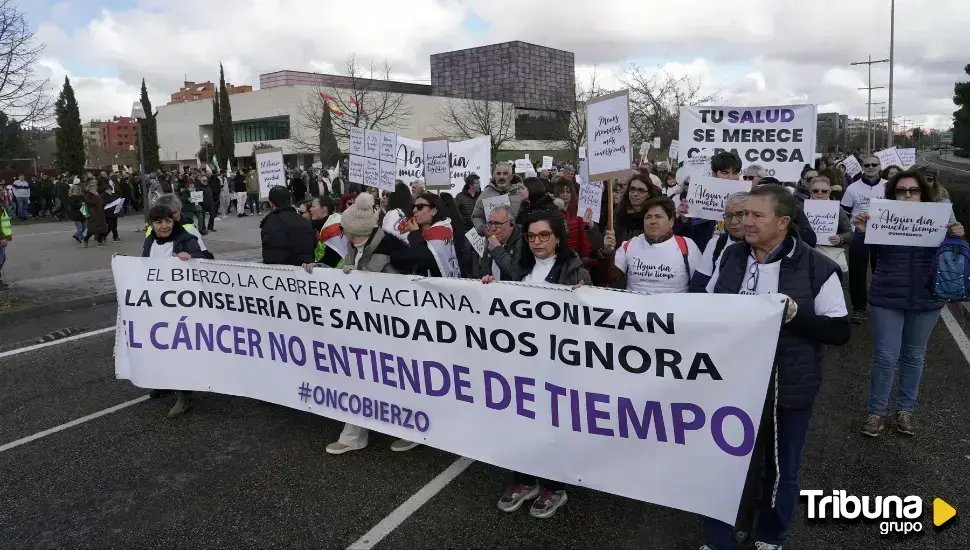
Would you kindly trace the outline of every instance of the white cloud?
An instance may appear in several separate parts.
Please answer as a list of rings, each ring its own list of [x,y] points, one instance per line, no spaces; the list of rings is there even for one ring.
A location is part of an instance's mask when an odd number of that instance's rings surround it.
[[[428,80],[428,54],[507,40],[522,40],[574,51],[581,80],[595,67],[603,85],[619,84],[617,77],[632,60],[649,60],[675,75],[689,74],[700,78],[705,92],[719,92],[725,103],[772,104],[804,101],[858,117],[865,116],[865,67],[850,67],[849,62],[888,56],[889,4],[882,0],[819,0],[815,2],[764,0],[684,0],[646,5],[640,0],[585,2],[578,0],[355,0],[350,4],[327,0],[141,0],[134,9],[104,12],[76,29],[61,29],[52,22],[39,21],[39,36],[47,45],[48,64],[76,68],[86,89],[104,88],[80,104],[85,117],[127,113],[142,78],[147,78],[155,103],[164,104],[186,76],[191,80],[216,80],[220,60],[231,83],[258,85],[258,74],[278,70],[337,71],[352,52],[364,60],[390,60],[401,80]],[[937,0],[930,9],[916,2],[897,2],[896,22],[895,114],[926,124],[947,127],[953,107],[951,99],[954,80],[966,78],[962,70],[970,43],[970,13],[963,0]],[[482,34],[468,32],[461,25],[470,12],[491,23]],[[873,85],[887,85],[887,66],[873,66]],[[114,78],[85,74],[83,67],[110,68]],[[876,90],[873,101],[884,101],[886,92]]]

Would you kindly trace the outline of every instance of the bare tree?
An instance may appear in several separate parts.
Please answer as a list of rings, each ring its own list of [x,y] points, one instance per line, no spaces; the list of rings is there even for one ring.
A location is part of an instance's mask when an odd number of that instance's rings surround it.
[[[438,117],[442,123],[442,127],[436,127],[435,131],[444,136],[454,139],[470,139],[484,135],[490,136],[491,157],[495,159],[498,151],[506,144],[515,139],[515,107],[511,101],[493,101],[466,99],[448,99],[438,108]]]
[[[564,121],[556,133],[556,140],[547,142],[545,146],[550,149],[557,149],[565,146],[570,152],[570,159],[578,163],[578,151],[580,147],[586,147],[587,137],[587,123],[586,102],[593,98],[612,92],[602,86],[595,68],[595,66],[587,82],[582,82],[578,77],[575,82],[575,89],[573,93],[568,90],[563,89],[562,97],[556,99],[559,110],[568,113],[568,120]]]
[[[44,46],[36,43],[34,31],[30,28],[25,18],[12,0],[0,0],[0,110],[21,123],[24,127],[48,123],[52,113],[52,95],[48,89],[49,79],[42,78],[35,72]]]
[[[620,80],[630,92],[630,105],[631,145],[635,146],[656,136],[660,136],[662,143],[669,144],[672,139],[678,139],[680,108],[684,106],[692,106],[708,104],[720,101],[720,94],[714,93],[705,95],[701,93],[701,82],[688,76],[677,77],[663,70],[651,74],[635,64],[629,67]]]
[[[413,114],[413,109],[407,101],[406,94],[392,91],[391,80],[392,67],[386,60],[380,68],[372,63],[365,66],[357,60],[356,56],[352,55],[345,62],[344,74],[332,76],[330,85],[316,87],[300,104],[300,124],[305,130],[304,135],[292,135],[290,139],[302,151],[315,153],[319,151],[319,138],[324,106],[329,103],[331,109],[333,130],[337,140],[347,143],[351,126],[372,129],[401,128]]]

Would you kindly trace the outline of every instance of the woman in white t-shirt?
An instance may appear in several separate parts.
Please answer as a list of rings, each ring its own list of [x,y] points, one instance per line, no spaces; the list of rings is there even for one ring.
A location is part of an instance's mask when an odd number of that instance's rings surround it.
[[[646,200],[643,221],[644,233],[628,241],[623,242],[614,252],[616,241],[613,231],[607,231],[604,241],[603,258],[613,258],[613,262],[601,261],[602,276],[607,285],[640,293],[679,293],[688,291],[690,280],[696,267],[701,263],[702,253],[691,239],[673,235],[673,228],[677,210],[672,200],[665,196],[656,196]]]

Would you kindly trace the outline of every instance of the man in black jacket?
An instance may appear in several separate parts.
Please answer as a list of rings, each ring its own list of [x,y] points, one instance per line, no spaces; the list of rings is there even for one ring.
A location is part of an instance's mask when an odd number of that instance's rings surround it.
[[[213,172],[208,179],[208,189],[210,193],[209,201],[202,204],[209,213],[207,231],[212,232],[217,232],[214,228],[214,222],[218,212],[222,187],[222,181],[218,172]]]
[[[745,241],[726,247],[706,289],[711,293],[753,295],[773,294],[785,300],[785,309],[779,334],[772,375],[738,515],[739,531],[748,532],[758,510],[757,548],[782,549],[799,500],[798,473],[815,397],[822,380],[822,365],[826,345],[842,346],[850,339],[850,323],[841,284],[842,272],[835,263],[803,242],[793,225],[796,209],[795,198],[781,186],[768,184],[753,188],[745,204],[744,219]],[[732,525],[708,518],[704,524],[709,550],[728,550],[732,548]]]
[[[316,244],[316,235],[310,221],[302,217],[293,207],[290,193],[284,186],[275,186],[269,192],[268,198],[272,211],[260,222],[263,262],[267,264],[299,266],[314,262],[314,251]]]

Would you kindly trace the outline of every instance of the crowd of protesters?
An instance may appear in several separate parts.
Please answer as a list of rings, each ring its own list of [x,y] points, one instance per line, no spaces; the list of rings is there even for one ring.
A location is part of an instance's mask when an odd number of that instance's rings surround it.
[[[894,425],[898,433],[912,436],[916,431],[914,414],[927,341],[945,303],[931,295],[929,280],[934,248],[864,244],[869,202],[874,198],[907,201],[948,201],[932,170],[882,167],[875,156],[861,156],[863,173],[850,179],[837,159],[824,158],[803,169],[797,182],[780,183],[755,164],[744,169],[736,153],[724,152],[712,156],[710,170],[715,178],[751,181],[751,190],[727,197],[721,223],[688,216],[689,173],[665,162],[643,162],[625,179],[608,183],[600,219],[578,209],[579,187],[575,170],[566,164],[530,175],[516,174],[511,163],[497,162],[485,185],[477,174],[468,175],[459,193],[428,191],[423,181],[397,182],[392,193],[349,183],[345,175],[324,170],[288,170],[286,185],[270,188],[260,226],[263,263],[321,269],[478,279],[487,284],[505,281],[568,286],[593,285],[640,293],[779,294],[786,302],[765,408],[742,505],[755,510],[757,549],[781,549],[798,503],[798,474],[815,398],[821,384],[825,347],[848,343],[852,326],[871,321],[874,345],[868,408],[861,433],[877,437],[884,428],[897,364],[900,372]],[[219,215],[262,213],[255,172],[243,170],[233,174],[194,171],[154,174],[147,186],[148,226],[142,252],[144,257],[210,258],[202,241]],[[45,198],[31,203],[34,184],[18,178],[12,187],[4,186],[4,212],[0,212],[0,269],[6,242],[12,237],[9,219],[60,213],[78,225],[73,239],[86,244],[93,235],[100,247],[110,232],[117,241],[117,217],[130,207],[143,208],[139,188],[126,178],[85,176],[84,181],[67,176],[52,184],[58,190],[49,206],[43,181],[38,187]],[[541,519],[551,516],[567,501],[566,484],[514,472],[497,506],[512,513],[531,500],[530,514]],[[803,209],[806,200],[840,200],[837,234],[818,243]],[[347,423],[337,440],[325,448],[336,456],[368,447],[368,430]],[[706,549],[732,549],[735,526],[709,519],[705,521]],[[191,408],[191,394],[179,391],[169,417],[179,417]],[[408,451],[418,444],[401,438],[390,445],[393,451]],[[486,239],[479,252],[465,236],[473,230]],[[848,274],[831,253],[831,249],[847,251]],[[963,238],[963,225],[952,219],[948,233]],[[842,282],[847,274],[850,314]]]

